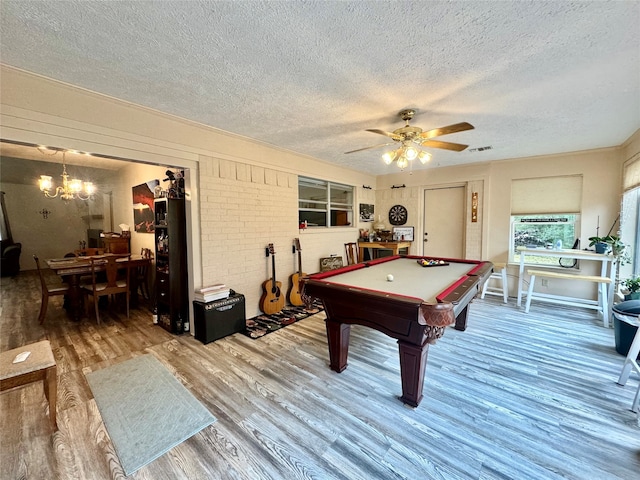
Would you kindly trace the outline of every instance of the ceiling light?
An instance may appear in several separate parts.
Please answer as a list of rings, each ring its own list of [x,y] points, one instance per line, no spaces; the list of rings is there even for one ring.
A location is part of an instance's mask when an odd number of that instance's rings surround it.
[[[411,146],[409,146],[404,148],[404,155],[407,160],[410,161],[414,160],[418,155],[418,151],[415,147]]]
[[[83,181],[75,178],[70,180],[66,170],[65,155],[66,151],[62,151],[63,161],[62,185],[54,188],[51,176],[45,175],[40,175],[39,183],[39,187],[46,197],[51,198],[55,198],[59,195],[62,200],[66,201],[74,199],[86,200],[90,199],[95,192],[95,187],[92,182]]]
[[[420,161],[423,165],[427,163],[431,159],[432,155],[429,153],[425,151],[421,151],[418,156],[418,157]]]
[[[417,158],[424,166],[431,158],[431,154],[405,141],[400,148],[386,152],[381,156],[385,164],[389,165],[396,161],[398,168],[403,169],[410,165],[408,164]]]

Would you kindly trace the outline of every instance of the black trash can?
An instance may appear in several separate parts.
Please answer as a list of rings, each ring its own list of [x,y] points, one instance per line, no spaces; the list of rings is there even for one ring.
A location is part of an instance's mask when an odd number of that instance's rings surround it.
[[[619,303],[613,306],[615,344],[616,350],[619,354],[626,356],[628,353],[638,328],[637,324],[630,323],[628,319],[623,317],[630,317],[637,322],[640,315],[640,300],[630,300]]]

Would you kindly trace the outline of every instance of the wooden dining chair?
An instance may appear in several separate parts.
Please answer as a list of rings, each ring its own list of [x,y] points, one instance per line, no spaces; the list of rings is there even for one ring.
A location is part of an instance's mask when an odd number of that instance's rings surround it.
[[[43,324],[45,319],[48,306],[49,297],[56,296],[62,296],[68,294],[69,290],[69,285],[49,286],[46,282],[37,255],[33,255],[36,264],[41,286],[41,306],[38,319],[40,324]]]
[[[116,294],[125,294],[127,318],[129,318],[130,292],[130,269],[129,262],[120,262],[117,260],[130,258],[130,254],[123,254],[119,255],[110,255],[102,257],[94,257],[90,259],[91,267],[91,273],[92,283],[82,287],[85,297],[92,296],[97,323],[100,324],[99,307],[99,298],[105,296],[113,299]],[[106,282],[101,282],[98,273],[97,268],[101,268],[103,264],[105,268]],[[125,274],[119,277],[118,272],[125,269]],[[88,302],[85,302],[86,308],[88,314]]]
[[[153,258],[152,250],[148,248],[141,248],[141,256],[150,261],[136,268],[136,284],[139,290],[142,295],[146,300],[150,299],[150,295],[148,281],[150,263]]]
[[[344,243],[346,255],[347,265],[352,265],[358,263],[359,256],[358,245],[356,242],[352,242],[348,243]]]

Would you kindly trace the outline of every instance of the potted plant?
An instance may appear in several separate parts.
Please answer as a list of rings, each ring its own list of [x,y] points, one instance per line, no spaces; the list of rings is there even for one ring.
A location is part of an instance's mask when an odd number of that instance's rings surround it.
[[[640,275],[635,277],[631,277],[626,279],[621,282],[622,292],[625,296],[625,300],[640,300]]]
[[[589,237],[589,242],[590,240],[589,247],[594,246],[596,253],[604,254],[607,250],[609,245],[607,239],[608,241],[609,236],[603,237],[595,236],[593,237]]]

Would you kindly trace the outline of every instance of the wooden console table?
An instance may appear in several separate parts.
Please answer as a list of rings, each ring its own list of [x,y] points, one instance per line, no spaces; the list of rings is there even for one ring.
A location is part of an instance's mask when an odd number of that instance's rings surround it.
[[[613,303],[613,299],[615,278],[615,257],[609,255],[596,253],[591,251],[571,249],[560,249],[560,250],[540,248],[530,248],[518,247],[518,251],[520,255],[518,286],[517,302],[517,306],[521,306],[524,292],[523,287],[524,274],[526,261],[527,256],[549,257],[571,259],[597,262],[601,264],[600,273],[600,277],[608,277],[611,281],[607,288],[607,303],[610,307]],[[536,264],[534,268],[543,268],[546,266]]]
[[[363,262],[364,258],[364,248],[377,249],[388,249],[393,251],[393,255],[399,255],[399,250],[405,248],[409,249],[411,245],[412,241],[394,241],[388,242],[384,241],[374,242],[364,242],[358,241],[358,263]]]

